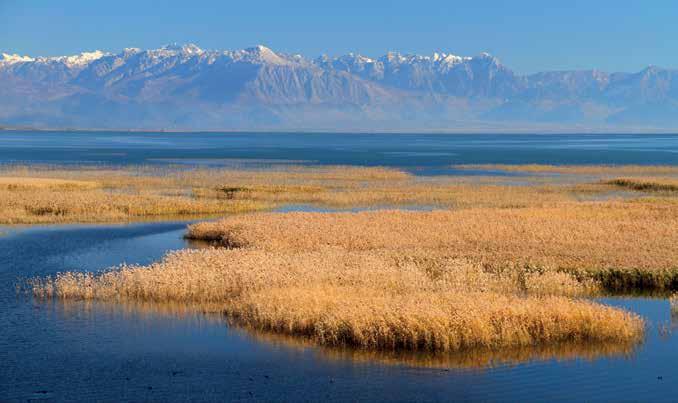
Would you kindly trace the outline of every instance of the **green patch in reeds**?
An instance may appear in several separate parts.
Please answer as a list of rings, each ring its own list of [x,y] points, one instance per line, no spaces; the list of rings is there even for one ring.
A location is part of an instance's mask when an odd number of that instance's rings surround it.
[[[678,192],[678,179],[652,178],[616,178],[604,182],[604,183],[637,191],[652,192]]]

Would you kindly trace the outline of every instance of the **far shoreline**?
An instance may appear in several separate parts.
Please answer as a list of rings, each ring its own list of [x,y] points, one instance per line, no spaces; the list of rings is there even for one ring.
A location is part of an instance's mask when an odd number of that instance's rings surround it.
[[[674,129],[639,130],[605,129],[578,128],[568,129],[513,129],[509,128],[503,129],[460,128],[456,129],[413,129],[409,130],[397,129],[377,129],[373,130],[359,129],[330,129],[298,128],[226,129],[174,129],[132,128],[57,128],[32,127],[24,126],[18,127],[0,126],[0,132],[42,132],[85,133],[94,132],[98,133],[137,134],[162,134],[166,133],[173,134],[295,134],[322,135],[326,134],[349,135],[384,135],[388,134],[397,135],[527,135],[531,136],[550,135],[678,135],[678,128]]]

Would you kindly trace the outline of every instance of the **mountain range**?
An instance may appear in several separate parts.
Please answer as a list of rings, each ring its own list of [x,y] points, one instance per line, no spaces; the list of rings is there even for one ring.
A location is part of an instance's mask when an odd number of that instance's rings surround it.
[[[466,58],[442,52],[428,56],[408,55],[391,52],[376,59],[357,54],[311,59],[300,55],[279,53],[263,46],[233,51],[204,50],[192,44],[174,45],[151,50],[128,48],[116,54],[98,51],[59,57],[33,57],[2,53],[0,57],[0,125],[64,128],[203,130],[277,129],[346,130],[399,130],[422,129],[438,130],[563,129],[618,129],[645,130],[678,128],[678,71],[651,66],[634,73],[610,73],[596,70],[554,71],[525,75],[517,74],[488,53]]]

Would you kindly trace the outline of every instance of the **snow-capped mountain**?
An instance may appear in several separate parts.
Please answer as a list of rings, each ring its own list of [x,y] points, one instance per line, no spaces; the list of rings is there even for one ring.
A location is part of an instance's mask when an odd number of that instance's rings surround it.
[[[394,52],[375,58],[357,54],[311,59],[299,55],[279,53],[263,46],[232,51],[204,50],[193,44],[173,45],[151,50],[128,48],[116,54],[96,51],[61,57],[31,57],[7,52],[0,55],[0,124],[57,127],[212,129],[281,128],[364,128],[377,129],[482,127],[487,125],[525,127],[540,125],[603,127],[611,125],[656,128],[678,126],[678,71],[651,67],[637,73],[608,73],[597,71],[565,71],[540,73],[524,76],[516,74],[494,57],[485,53],[472,57],[436,52],[431,56],[407,55]]]

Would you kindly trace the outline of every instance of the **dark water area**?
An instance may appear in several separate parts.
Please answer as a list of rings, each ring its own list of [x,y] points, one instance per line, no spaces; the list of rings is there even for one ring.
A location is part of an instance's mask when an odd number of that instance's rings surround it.
[[[458,164],[607,164],[678,165],[678,135],[662,134],[565,134],[524,135],[516,134],[401,134],[269,133],[169,133],[5,131],[0,133],[0,164],[76,164],[123,165],[134,164],[204,166],[266,166],[274,164],[331,164],[399,167],[421,175],[454,174],[460,172],[449,167]],[[467,176],[474,171],[462,171]]]
[[[629,350],[588,346],[538,354],[515,355],[504,360],[500,354],[492,366],[477,366],[458,358],[406,359],[332,351],[230,327],[220,317],[187,312],[181,313],[150,306],[73,302],[40,302],[16,291],[15,285],[29,277],[50,275],[67,270],[95,271],[125,262],[145,264],[158,259],[169,250],[195,246],[182,239],[186,222],[115,225],[0,227],[0,401],[52,400],[57,401],[248,401],[372,401],[675,401],[678,394],[678,336],[671,333],[677,322],[666,299],[610,298],[601,301],[635,311],[649,321],[646,341]]]

